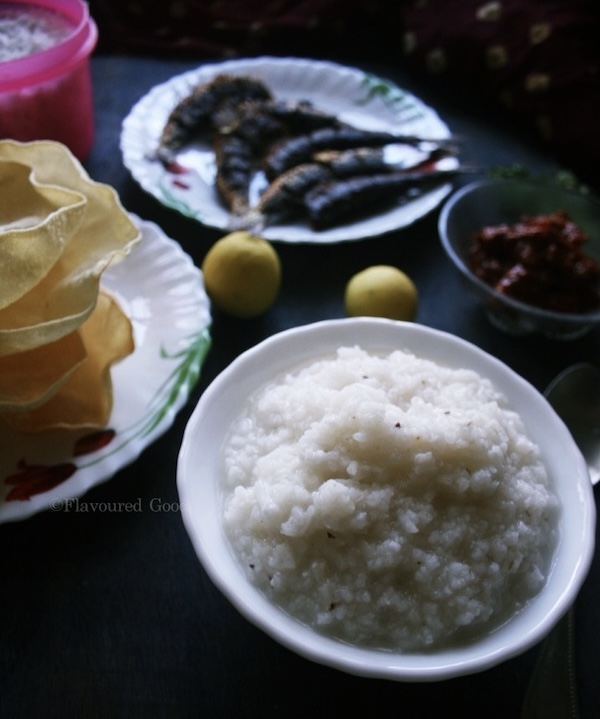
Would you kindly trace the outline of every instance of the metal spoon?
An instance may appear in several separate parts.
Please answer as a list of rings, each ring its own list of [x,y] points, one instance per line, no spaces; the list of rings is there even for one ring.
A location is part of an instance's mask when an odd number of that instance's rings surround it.
[[[545,396],[567,426],[587,462],[591,480],[594,485],[600,480],[600,368],[585,362],[567,368],[554,379],[545,391]]]
[[[574,610],[572,606],[567,613],[547,636],[542,646],[527,691],[521,713],[521,719],[577,719],[579,715],[578,700],[575,676],[574,641]],[[587,463],[592,483],[596,484],[600,479],[600,368],[584,363],[569,367],[556,377],[545,391],[545,396],[569,429]]]

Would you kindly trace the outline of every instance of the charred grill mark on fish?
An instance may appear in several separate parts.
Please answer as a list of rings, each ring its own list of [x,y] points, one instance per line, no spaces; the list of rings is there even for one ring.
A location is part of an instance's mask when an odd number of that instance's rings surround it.
[[[329,180],[342,179],[354,177],[366,177],[377,174],[381,175],[400,171],[398,167],[387,162],[383,148],[357,148],[352,150],[318,152],[313,158],[313,162],[301,164],[288,170],[271,182],[261,195],[253,213],[260,212],[263,216],[263,221],[265,225],[297,213],[303,205],[304,196],[314,187]],[[431,174],[436,172],[436,162],[443,154],[436,151],[409,169],[403,168],[405,173],[412,172],[414,177],[416,172],[426,170]]]
[[[234,215],[239,215],[248,210],[248,193],[251,180],[262,156],[273,143],[291,135],[324,127],[340,127],[340,121],[333,115],[320,111],[307,101],[291,101],[275,100],[268,89],[261,81],[251,77],[220,74],[212,81],[196,86],[191,94],[180,101],[171,113],[161,136],[157,156],[166,167],[176,167],[175,154],[187,144],[195,140],[206,140],[212,143],[217,167],[216,189],[223,202]]]
[[[353,174],[376,172],[383,172],[394,167],[386,162],[384,151],[382,148],[359,147],[354,149],[346,150],[327,150],[316,153],[314,157],[315,161],[327,166],[336,177],[344,177]]]
[[[382,148],[358,148],[353,150],[339,151],[324,151],[315,155],[312,162],[302,164],[291,168],[272,181],[261,195],[255,209],[264,215],[264,221],[268,223],[276,217],[281,218],[294,213],[302,204],[304,196],[311,188],[328,179],[348,177],[352,175],[386,171],[387,168]]]
[[[315,230],[323,230],[340,224],[344,221],[350,221],[370,211],[380,210],[389,206],[410,200],[434,186],[440,185],[453,178],[465,168],[457,168],[449,170],[401,171],[388,173],[353,177],[341,180],[328,180],[311,189],[304,197],[304,207],[311,225]]]
[[[306,163],[293,168],[274,180],[261,195],[257,204],[255,211],[261,215],[263,223],[271,222],[276,218],[280,219],[289,215],[301,208],[305,194],[313,187],[331,177],[331,171],[327,166],[317,163]]]
[[[324,128],[286,140],[278,146],[265,158],[264,167],[267,178],[271,180],[295,166],[309,161],[316,153],[327,150],[344,150],[360,148],[375,148],[393,144],[404,144],[416,147],[420,147],[427,143],[431,145],[431,149],[442,148],[449,152],[455,151],[455,141],[451,139],[429,140],[411,135],[397,135],[393,133],[382,131],[371,131],[345,126],[337,128]]]
[[[173,162],[175,153],[194,140],[210,137],[212,133],[237,131],[243,136],[254,132],[253,141],[257,143],[259,136],[263,141],[293,133],[305,132],[321,127],[338,127],[341,123],[333,116],[317,109],[308,101],[283,101],[274,99],[270,90],[260,79],[247,76],[234,76],[220,73],[212,80],[198,85],[176,105],[169,115],[159,141],[157,156],[165,165]]]
[[[307,163],[319,152],[369,147],[380,147],[393,142],[391,133],[373,133],[353,128],[327,128],[321,129],[289,139],[274,148],[265,159],[264,168],[267,178],[271,180],[281,175],[295,166]]]
[[[230,118],[229,123],[221,123],[214,129],[221,134],[236,134],[251,144],[257,156],[265,154],[274,143],[290,137],[309,132],[321,128],[340,128],[340,121],[334,116],[316,109],[309,101],[266,101],[244,103],[238,106],[236,114]]]
[[[285,128],[282,122],[276,117],[265,111],[263,103],[250,102],[239,106],[235,116],[229,124],[219,126],[216,130],[216,135],[234,135],[249,144],[255,154],[262,152],[266,146],[278,139],[285,133]]]
[[[213,143],[217,169],[215,181],[216,188],[219,195],[232,214],[237,216],[245,214],[249,209],[249,202],[248,197],[250,183],[255,169],[255,159],[250,145],[233,134],[232,136],[218,136]]]
[[[222,199],[234,215],[240,215],[248,209],[248,195],[253,172],[258,166],[262,155],[273,142],[294,132],[301,132],[324,126],[333,127],[340,126],[337,118],[314,108],[311,103],[304,101],[296,102],[278,101],[252,102],[241,104],[235,116],[231,116],[226,124],[219,125],[213,139],[217,169],[217,188]]]
[[[214,130],[216,124],[224,124],[228,115],[241,103],[251,101],[265,101],[273,99],[270,90],[261,80],[251,77],[220,74],[211,81],[197,85],[190,94],[183,98],[170,113],[160,138],[156,157],[165,164],[172,162],[177,151],[199,137],[205,136]]]
[[[287,134],[294,135],[305,133],[324,128],[340,128],[344,126],[338,118],[315,107],[312,102],[306,100],[292,101],[277,101],[265,102],[263,106],[264,110],[274,118],[282,122],[286,129]]]

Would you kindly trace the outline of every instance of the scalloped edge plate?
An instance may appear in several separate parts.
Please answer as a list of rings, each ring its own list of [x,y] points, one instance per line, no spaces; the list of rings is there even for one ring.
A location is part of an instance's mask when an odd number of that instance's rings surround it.
[[[186,253],[155,224],[132,216],[141,229],[142,239],[125,260],[106,269],[101,284],[115,296],[133,324],[135,347],[134,353],[112,367],[114,404],[109,423],[105,429],[88,431],[52,431],[36,434],[19,433],[2,425],[0,432],[0,522],[21,520],[47,509],[69,509],[90,488],[110,478],[119,470],[136,459],[143,450],[171,426],[177,413],[187,401],[191,390],[198,379],[204,359],[210,347],[210,303],[205,291],[201,272]],[[10,489],[51,486],[57,481],[56,487],[33,494],[29,499],[8,499]]]
[[[169,172],[153,156],[169,113],[182,98],[188,95],[197,83],[211,81],[218,73],[250,74],[264,80],[276,97],[283,99],[303,99],[353,125],[365,129],[390,131],[399,134],[413,134],[432,139],[450,138],[450,130],[436,112],[412,94],[401,89],[389,81],[363,71],[329,62],[287,58],[263,57],[205,65],[177,76],[153,88],[135,104],[123,122],[120,143],[124,163],[140,186],[163,204],[206,225],[226,231],[231,230],[231,217],[217,196],[214,187],[215,166],[214,155],[208,146],[191,145],[178,154],[178,163],[192,171],[180,175]],[[318,232],[303,224],[272,225],[260,233],[265,239],[294,243],[330,243],[361,239],[379,235],[408,226],[437,207],[453,187],[448,183],[390,210],[354,223]],[[446,165],[454,167],[459,163],[454,159]]]

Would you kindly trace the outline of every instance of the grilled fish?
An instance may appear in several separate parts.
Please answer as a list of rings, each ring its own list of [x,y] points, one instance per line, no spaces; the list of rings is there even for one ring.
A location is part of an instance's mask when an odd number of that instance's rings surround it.
[[[227,122],[235,113],[235,108],[241,103],[252,101],[264,101],[273,99],[269,88],[260,79],[244,76],[234,76],[226,74],[219,74],[211,81],[197,85],[190,94],[183,98],[170,113],[160,138],[156,154],[157,158],[166,165],[174,161],[175,153],[186,145],[200,137],[204,137],[213,132],[214,128]]]
[[[373,213],[399,203],[413,199],[432,187],[444,184],[467,168],[456,168],[447,170],[399,171],[373,175],[355,176],[345,179],[328,180],[312,188],[304,197],[303,206],[312,227],[316,230],[324,230],[356,219],[368,213]]]
[[[397,135],[393,133],[381,131],[370,131],[347,126],[336,128],[325,128],[292,138],[276,146],[264,160],[264,171],[269,180],[276,178],[294,166],[310,161],[315,154],[322,151],[343,150],[361,148],[375,148],[393,144],[405,144],[414,147],[425,147],[430,150],[437,149],[443,149],[448,152],[455,151],[456,142],[452,139],[429,140],[411,135]]]

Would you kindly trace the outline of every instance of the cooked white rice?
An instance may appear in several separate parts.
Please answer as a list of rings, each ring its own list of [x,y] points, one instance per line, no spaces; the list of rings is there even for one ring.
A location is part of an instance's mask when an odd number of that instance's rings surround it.
[[[224,451],[224,528],[234,551],[251,581],[287,612],[322,633],[359,645],[408,651],[421,651],[466,641],[508,619],[543,587],[556,540],[558,504],[536,446],[527,438],[522,421],[489,382],[472,371],[448,368],[399,350],[382,357],[355,347],[340,348],[335,357],[325,358],[278,379],[252,396],[233,426]]]

